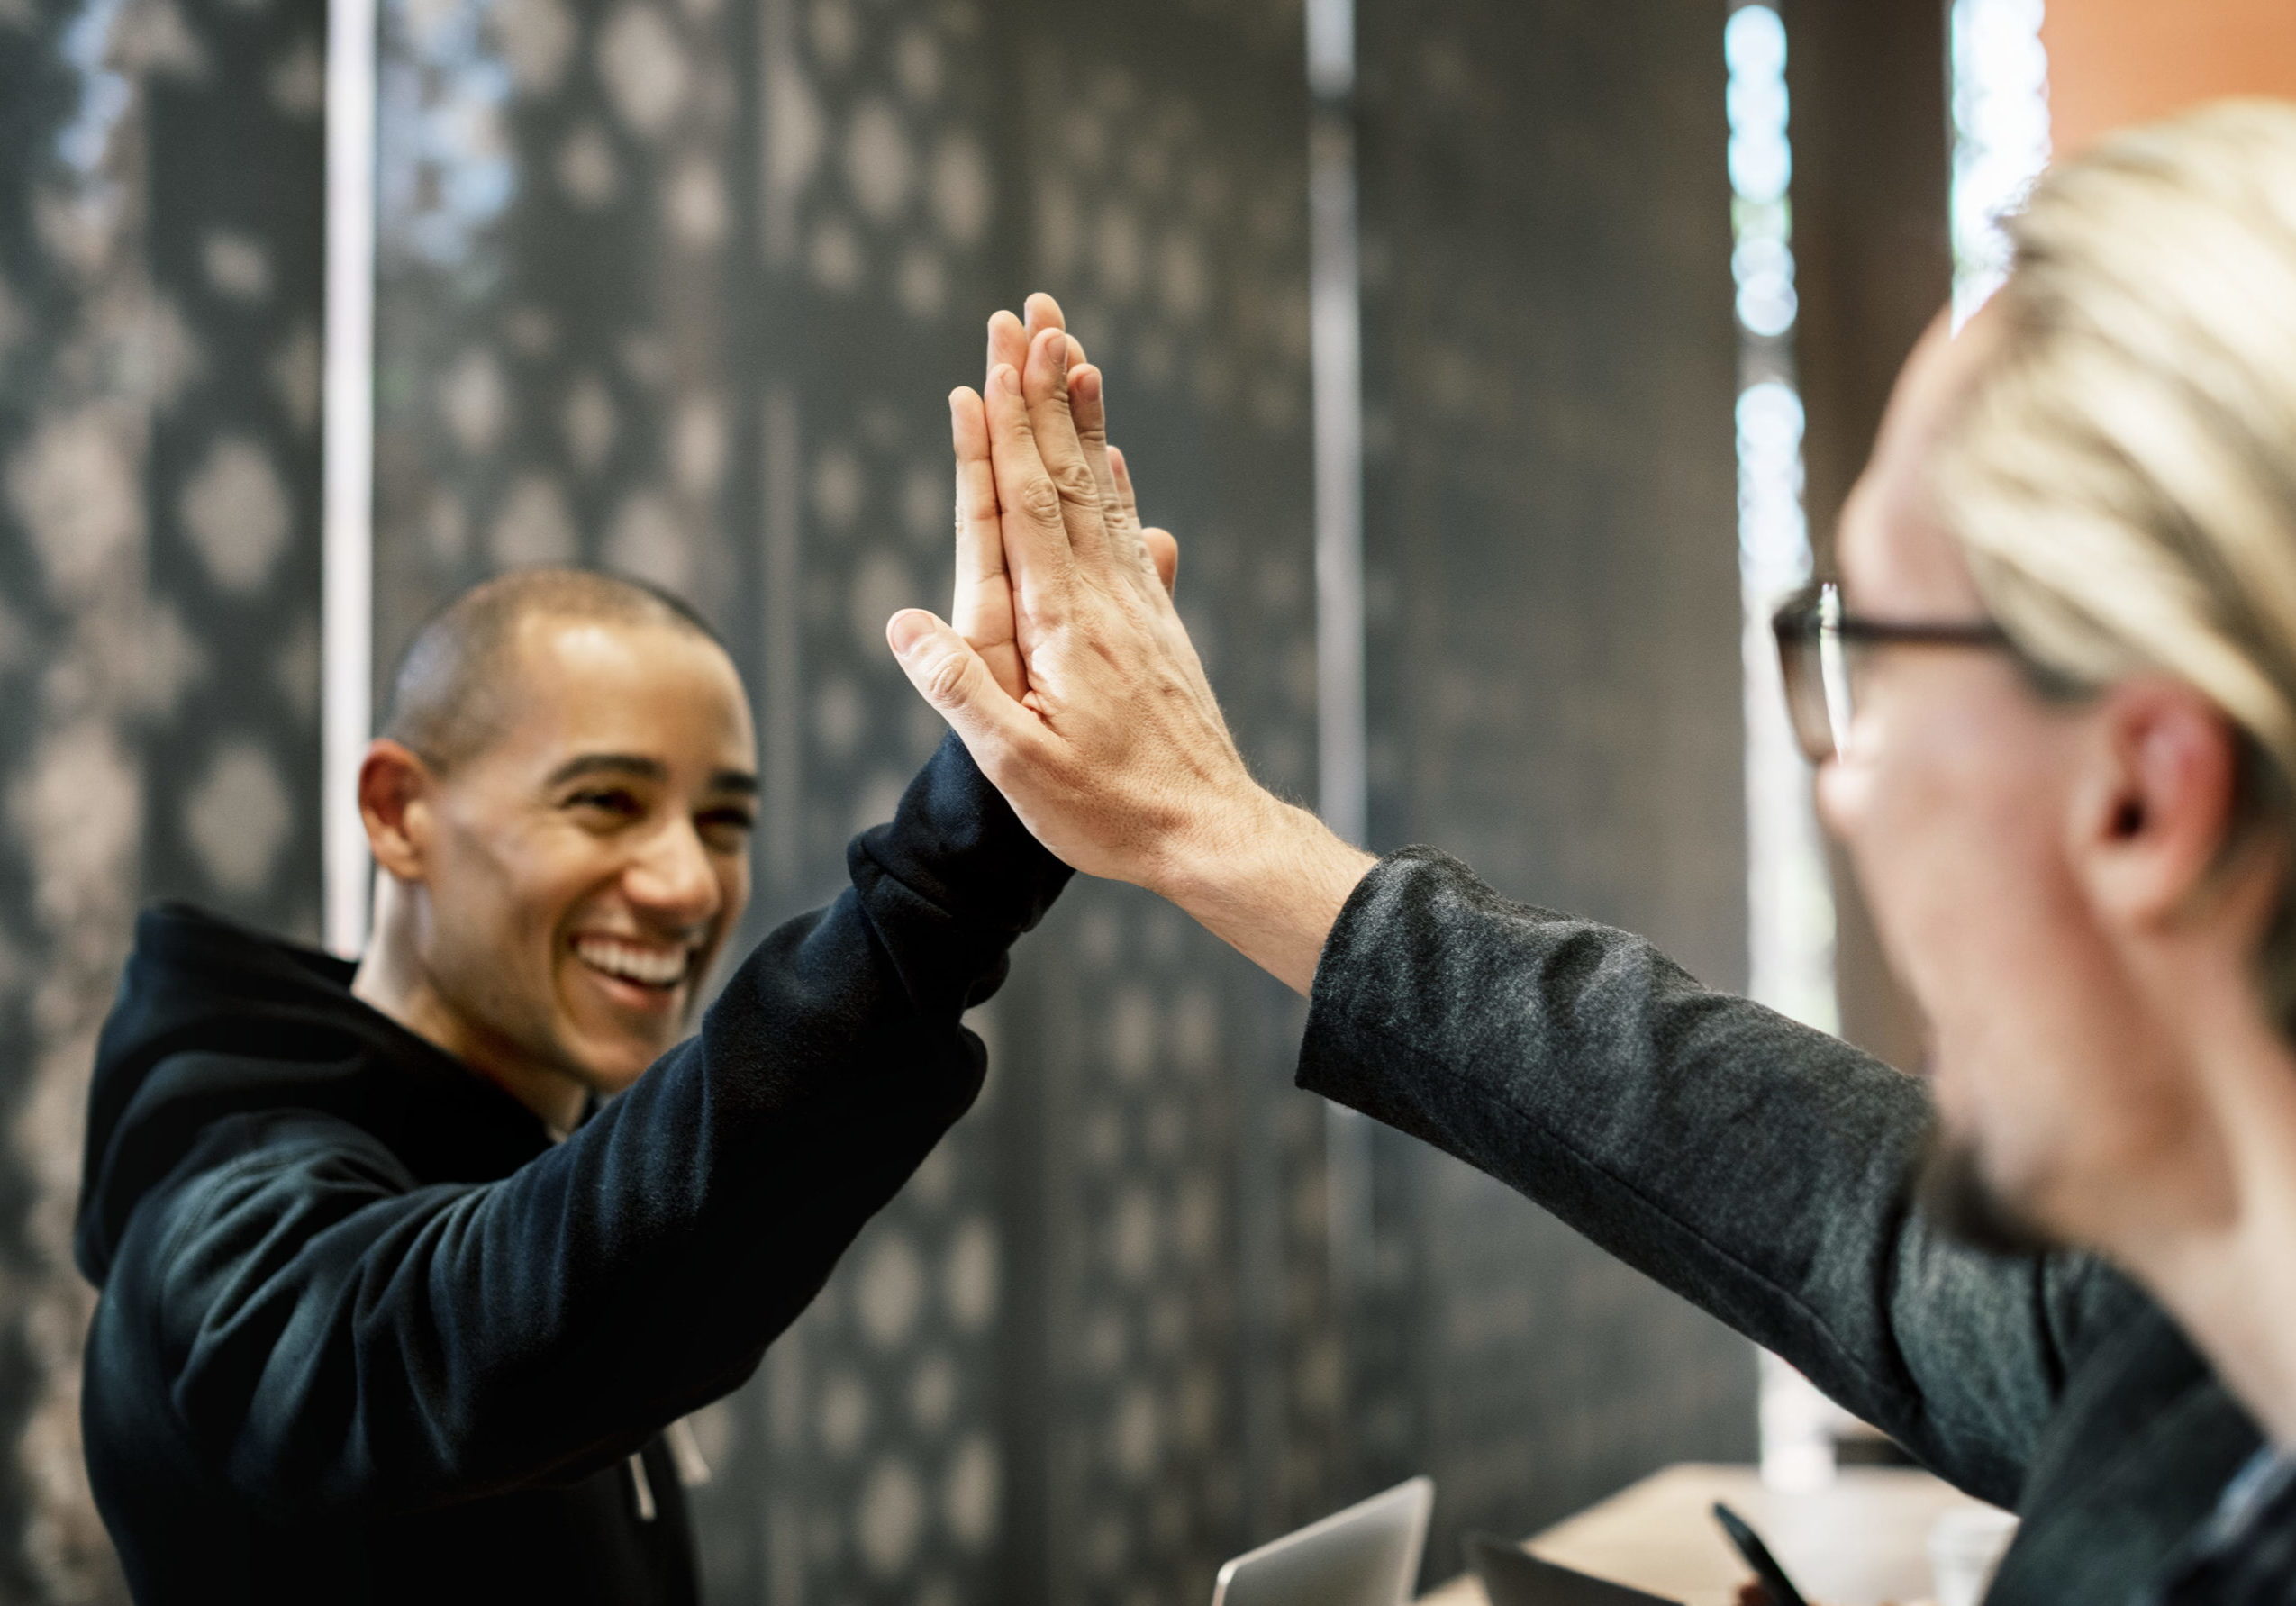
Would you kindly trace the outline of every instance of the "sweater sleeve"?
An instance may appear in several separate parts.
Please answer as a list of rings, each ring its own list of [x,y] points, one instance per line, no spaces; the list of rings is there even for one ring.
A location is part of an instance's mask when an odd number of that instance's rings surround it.
[[[272,1515],[352,1511],[368,1518],[592,1471],[634,1449],[668,1421],[738,1385],[821,1286],[839,1256],[978,1093],[985,1052],[959,1018],[1003,981],[1008,946],[1043,915],[1068,873],[1033,842],[952,739],[909,787],[893,822],[856,839],[848,855],[853,885],[833,904],[779,927],[740,966],[699,1029],[570,1139],[495,1184],[417,1187],[386,1147],[348,1122],[308,1112],[268,1112],[222,1121],[139,1211],[106,1298],[139,1303],[184,1449]]]
[[[1610,1251],[1791,1361],[1834,1397],[1970,1493],[2012,1504],[2074,1349],[2138,1295],[2114,1274],[2084,1255],[1996,1257],[1943,1239],[1912,1206],[1910,1180],[1929,1126],[1929,1100],[1919,1081],[1749,1001],[1705,989],[1640,938],[1502,899],[1443,854],[1413,848],[1378,864],[1354,894],[1326,944],[1312,994],[1299,1083],[1424,1139],[1509,1184]]]

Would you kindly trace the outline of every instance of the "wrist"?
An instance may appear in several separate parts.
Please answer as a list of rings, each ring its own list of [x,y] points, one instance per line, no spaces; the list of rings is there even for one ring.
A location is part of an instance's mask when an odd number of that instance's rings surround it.
[[[1333,834],[1317,816],[1256,787],[1208,817],[1159,857],[1157,874],[1147,885],[1304,995],[1311,984],[1323,943],[1346,901],[1376,860]]]
[[[1199,810],[1164,836],[1152,854],[1149,873],[1142,881],[1147,889],[1192,912],[1200,905],[1225,901],[1237,888],[1257,878],[1256,862],[1268,843],[1300,830],[1303,812],[1248,781],[1245,787],[1221,800],[1214,807]]]

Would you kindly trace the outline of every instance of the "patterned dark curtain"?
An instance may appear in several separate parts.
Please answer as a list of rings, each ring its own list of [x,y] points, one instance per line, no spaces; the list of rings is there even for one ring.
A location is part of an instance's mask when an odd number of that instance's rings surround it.
[[[77,1421],[79,1343],[92,1296],[69,1265],[69,1237],[89,1057],[141,900],[179,894],[304,937],[317,933],[318,459],[322,37],[316,8],[204,0],[0,3],[0,1026],[14,1051],[0,1078],[0,1435],[13,1449],[0,1471],[0,1595],[32,1601],[123,1598],[81,1470]]]
[[[1688,0],[1622,8],[1596,0],[1375,0],[1359,7],[1367,412],[1366,539],[1372,830],[1381,845],[1431,841],[1462,857],[1504,894],[1645,932],[1711,985],[1745,986],[1744,817],[1732,410],[1736,386],[1719,12]],[[1750,1459],[1755,1448],[1752,1348],[1489,1180],[1395,1133],[1373,1139],[1375,1256],[1359,1410],[1385,1472],[1433,1471],[1439,1493],[1430,1567],[1456,1571],[1464,1529],[1523,1532],[1555,1520],[1668,1459]]]
[[[761,721],[767,792],[758,927],[832,893],[846,835],[879,816],[939,732],[882,647],[885,615],[948,591],[945,388],[978,378],[982,317],[1037,286],[1060,295],[1111,385],[1151,515],[1183,537],[1182,605],[1258,772],[1295,796],[1313,786],[1314,694],[1301,17],[1288,0],[385,0],[381,35],[376,596],[378,671],[427,612],[470,581],[515,564],[574,560],[644,576],[691,595],[734,644]],[[1370,1241],[1333,1245],[1323,1107],[1289,1087],[1299,1004],[1172,912],[1124,888],[1076,887],[980,1022],[994,1055],[986,1100],[869,1233],[752,1385],[695,1421],[715,1475],[696,1495],[714,1601],[1202,1602],[1221,1558],[1413,1470],[1447,1491],[1430,1574],[1453,1570],[1458,1521],[1526,1529],[1665,1458],[1751,1450],[1752,1364],[1741,1347],[1485,1182],[1396,1139],[1375,1142]],[[22,1051],[0,1075],[0,1600],[117,1598],[77,1463],[75,1366],[87,1300],[65,1253],[88,1050],[141,898],[181,893],[306,936],[315,929],[320,12],[309,0],[0,0],[0,1007]],[[1628,26],[1584,4],[1364,5],[1376,830],[1480,855],[1507,889],[1640,921],[1727,984],[1739,978],[1729,318],[1718,18],[1671,0]]]

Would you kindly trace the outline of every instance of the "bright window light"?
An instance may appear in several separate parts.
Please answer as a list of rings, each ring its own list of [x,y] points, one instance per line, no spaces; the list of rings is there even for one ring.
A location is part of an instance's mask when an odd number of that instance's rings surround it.
[[[2051,150],[2046,57],[2041,36],[2044,0],[1955,0],[1950,10],[1953,149],[1950,216],[1955,262],[1954,303],[1956,324],[1965,320],[1996,289],[2008,269],[2009,245],[1998,220],[2017,209],[2049,160]]]

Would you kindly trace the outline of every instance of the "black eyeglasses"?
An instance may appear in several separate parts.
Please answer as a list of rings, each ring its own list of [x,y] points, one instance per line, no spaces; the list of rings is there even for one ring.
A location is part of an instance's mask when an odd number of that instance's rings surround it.
[[[1795,593],[1776,610],[1773,622],[1791,720],[1801,748],[1814,765],[1838,755],[1845,748],[1865,663],[1871,648],[1890,645],[1999,649],[2010,646],[2007,634],[1992,622],[1901,622],[1859,618],[1844,612],[1838,585],[1818,581]]]

